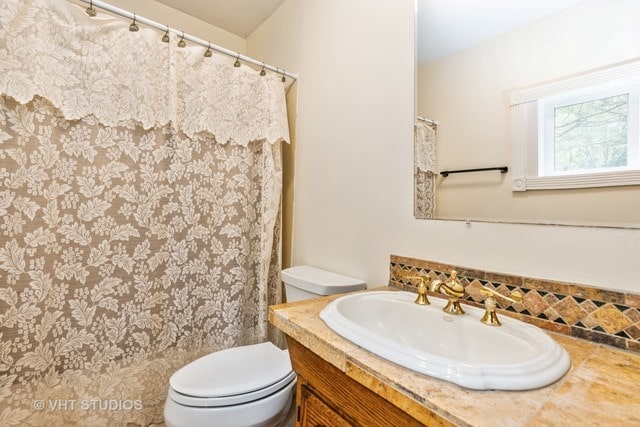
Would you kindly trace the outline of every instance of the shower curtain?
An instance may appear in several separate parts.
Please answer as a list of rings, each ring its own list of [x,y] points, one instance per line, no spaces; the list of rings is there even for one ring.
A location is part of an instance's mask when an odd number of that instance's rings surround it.
[[[437,139],[436,126],[416,119],[414,131],[414,213],[415,218],[431,219],[435,218],[435,192],[437,168],[436,153],[436,147]]]
[[[203,47],[178,48],[173,34],[170,43],[161,43],[161,34],[148,29],[129,33],[127,22],[102,15],[92,19],[64,0],[3,0],[0,21],[0,426],[47,425],[145,425],[162,421],[162,410],[171,373],[197,357],[219,349],[276,339],[267,322],[267,305],[280,302],[279,257],[279,213],[281,186],[280,143],[289,139],[284,90],[278,76],[262,76],[248,67],[233,68],[233,60],[218,55],[203,57]]]

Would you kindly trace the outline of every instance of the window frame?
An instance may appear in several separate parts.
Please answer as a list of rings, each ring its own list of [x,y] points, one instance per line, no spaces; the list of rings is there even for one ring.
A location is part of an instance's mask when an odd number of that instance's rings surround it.
[[[582,188],[628,185],[640,185],[640,60],[634,60],[605,67],[542,84],[517,89],[510,92],[512,156],[512,191],[518,191],[553,189]],[[565,172],[549,174],[545,168],[544,152],[546,143],[544,133],[549,131],[545,126],[544,114],[558,106],[569,105],[580,99],[597,99],[606,98],[608,94],[621,94],[629,93],[630,105],[628,115],[628,140],[627,144],[628,156],[627,166],[622,168],[606,168]]]

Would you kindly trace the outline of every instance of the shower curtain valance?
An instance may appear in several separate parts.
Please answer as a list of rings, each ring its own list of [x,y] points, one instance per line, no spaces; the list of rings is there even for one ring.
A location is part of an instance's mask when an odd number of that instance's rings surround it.
[[[64,0],[4,0],[0,17],[0,94],[8,95],[24,105],[37,96],[48,99],[69,121],[91,116],[105,126],[129,126],[133,123],[148,129],[169,124],[190,137],[202,132],[213,135],[217,143],[247,145],[253,141],[263,140],[270,143],[289,140],[284,86],[277,75],[260,76],[257,71],[246,66],[234,68],[232,59],[218,55],[209,58],[203,57],[201,47],[179,48],[173,36],[169,43],[162,43],[157,31],[141,28],[139,32],[129,32],[127,23],[119,19],[103,16],[90,18]]]

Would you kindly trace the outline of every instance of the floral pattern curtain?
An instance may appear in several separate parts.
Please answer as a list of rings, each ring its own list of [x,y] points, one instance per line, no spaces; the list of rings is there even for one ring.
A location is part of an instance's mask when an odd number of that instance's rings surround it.
[[[279,274],[279,209],[281,186],[280,142],[288,139],[283,85],[276,76],[261,77],[253,69],[232,67],[233,58],[203,58],[201,48],[178,49],[174,40],[164,45],[155,31],[128,32],[128,23],[112,18],[92,20],[63,0],[5,0],[0,11],[0,332],[0,425],[147,425],[160,422],[170,374],[205,352],[277,338],[267,324],[267,306],[281,300]]]
[[[435,218],[435,192],[437,169],[436,152],[437,136],[436,127],[423,121],[417,120],[415,124],[414,147],[414,180],[415,184],[414,189],[414,214],[415,218],[431,219]]]

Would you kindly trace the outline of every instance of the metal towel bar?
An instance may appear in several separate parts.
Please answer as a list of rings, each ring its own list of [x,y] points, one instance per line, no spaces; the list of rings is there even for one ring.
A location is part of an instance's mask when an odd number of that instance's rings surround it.
[[[446,178],[449,174],[462,173],[473,172],[488,171],[497,170],[501,172],[502,173],[507,173],[508,171],[508,167],[506,166],[503,166],[499,167],[480,168],[472,169],[454,170],[444,171],[439,172],[441,173],[439,174]]]

